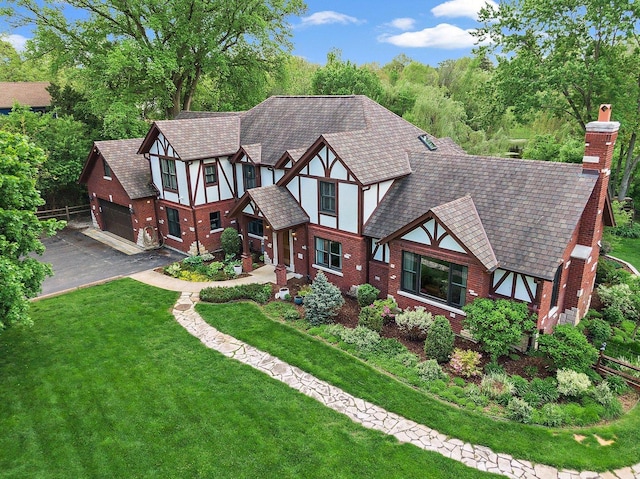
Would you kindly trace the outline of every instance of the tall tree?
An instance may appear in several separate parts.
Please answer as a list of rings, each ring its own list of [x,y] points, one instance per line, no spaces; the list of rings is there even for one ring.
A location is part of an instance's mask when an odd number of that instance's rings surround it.
[[[0,131],[0,208],[0,285],[0,330],[16,324],[29,324],[28,307],[28,298],[34,297],[39,291],[44,278],[52,273],[50,266],[42,263],[31,257],[30,253],[40,254],[45,250],[39,238],[43,234],[51,235],[64,224],[53,220],[41,222],[35,216],[36,208],[44,203],[35,187],[35,179],[38,167],[45,159],[43,151],[28,141],[26,137],[4,131]]]
[[[626,0],[557,1],[553,0],[505,0],[498,6],[487,5],[478,16],[483,25],[475,34],[480,38],[493,40],[492,50],[497,53],[499,64],[496,76],[497,83],[520,115],[535,110],[545,109],[574,120],[582,129],[597,116],[597,109],[600,103],[613,103],[616,117],[621,120],[620,140],[626,152],[624,173],[619,188],[619,196],[625,197],[634,170],[640,161],[635,147],[640,120],[640,46],[637,26],[640,19],[640,4]]]
[[[17,24],[37,24],[35,47],[38,52],[56,51],[59,64],[82,66],[85,80],[97,103],[107,110],[111,104],[116,104],[116,114],[134,106],[144,111],[161,110],[168,117],[172,117],[182,109],[189,110],[200,79],[204,76],[226,78],[236,67],[269,69],[284,50],[290,47],[287,17],[304,12],[303,0],[65,0],[17,0],[12,17]],[[64,16],[67,6],[81,10],[87,15],[73,22]]]
[[[382,85],[380,80],[376,73],[365,67],[359,67],[349,61],[342,61],[340,50],[331,50],[327,56],[327,64],[316,71],[313,77],[312,84],[314,94],[327,95],[343,95],[356,94],[365,95],[372,99],[376,100],[382,95]]]

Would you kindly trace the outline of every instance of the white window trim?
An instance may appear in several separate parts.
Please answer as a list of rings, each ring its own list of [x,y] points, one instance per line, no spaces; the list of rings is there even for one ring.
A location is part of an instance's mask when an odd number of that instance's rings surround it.
[[[103,176],[103,179],[106,180],[112,181],[112,177],[110,176]]]
[[[181,238],[176,237],[170,234],[167,234],[167,238],[170,239],[175,240],[173,241],[183,242],[183,239]]]
[[[558,306],[557,305],[553,307],[552,307],[549,311],[547,315],[549,318],[553,317],[557,314],[558,310]]]
[[[432,300],[421,296],[406,292],[398,289],[397,294],[420,302],[440,308],[453,313],[461,315],[466,317],[466,313],[462,310],[437,301]]]
[[[260,240],[263,240],[264,238],[265,237],[257,235],[250,233],[248,233],[248,237]]]
[[[221,232],[225,229],[223,228],[216,228],[218,229],[210,230],[210,234]]]
[[[342,277],[345,275],[340,271],[335,270],[316,264],[312,264],[312,267],[319,270],[338,276]]]

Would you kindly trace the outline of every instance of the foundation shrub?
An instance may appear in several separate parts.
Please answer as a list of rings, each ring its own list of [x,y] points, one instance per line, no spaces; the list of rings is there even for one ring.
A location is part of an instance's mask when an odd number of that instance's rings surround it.
[[[395,320],[399,330],[410,340],[422,341],[426,338],[428,331],[434,320],[433,315],[426,311],[425,307],[417,306],[413,309],[408,308],[402,313],[397,315]]]
[[[428,330],[425,341],[424,350],[427,357],[432,358],[441,363],[449,361],[453,350],[455,337],[449,321],[443,316],[437,314]]]
[[[328,281],[324,273],[319,271],[311,286],[311,292],[305,296],[304,303],[305,318],[313,325],[325,324],[333,322],[333,318],[337,313],[340,307],[344,304],[344,300],[339,289]]]
[[[367,306],[372,305],[377,298],[380,292],[380,290],[371,285],[367,283],[359,286],[357,290],[357,300],[360,307],[363,308]]]
[[[220,241],[222,249],[226,255],[237,255],[240,253],[241,241],[237,230],[233,228],[229,227],[229,228],[224,229],[220,237]]]
[[[374,306],[373,304],[368,305],[370,306],[366,306],[361,309],[358,318],[358,325],[370,329],[379,333],[382,331],[383,325],[383,317]]]

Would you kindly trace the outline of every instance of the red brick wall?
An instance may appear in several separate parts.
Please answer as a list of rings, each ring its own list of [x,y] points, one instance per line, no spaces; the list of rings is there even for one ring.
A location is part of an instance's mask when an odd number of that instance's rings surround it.
[[[390,243],[390,260],[388,274],[388,294],[394,297],[400,308],[404,309],[408,307],[422,306],[434,314],[439,314],[448,318],[455,332],[461,332],[464,314],[453,312],[448,309],[403,296],[398,294],[401,288],[402,258],[402,250],[407,251],[467,266],[468,270],[466,303],[470,303],[477,297],[485,297],[489,295],[491,276],[479,262],[474,258],[464,254],[403,240],[395,240]]]
[[[389,292],[388,288],[389,276],[389,265],[379,261],[371,260],[369,263],[369,278],[368,283],[374,286],[380,290],[380,296],[383,298],[387,297]]]

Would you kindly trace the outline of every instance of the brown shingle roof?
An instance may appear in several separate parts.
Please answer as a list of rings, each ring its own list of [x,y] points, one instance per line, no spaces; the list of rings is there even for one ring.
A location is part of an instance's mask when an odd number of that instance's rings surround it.
[[[221,112],[199,111],[180,111],[174,119],[178,120],[187,119],[215,118],[219,117],[238,116],[243,112]]]
[[[578,223],[596,181],[596,176],[582,173],[582,165],[523,160],[443,154],[436,151],[410,155],[412,174],[396,181],[364,228],[364,234],[376,238],[384,238],[423,215],[429,210],[467,195],[471,197],[500,267],[552,281],[567,244]]]
[[[236,153],[240,145],[240,118],[236,115],[225,115],[212,118],[203,118],[176,120],[164,120],[154,122],[154,126],[160,131],[169,142],[181,160],[185,161],[229,155]]]
[[[151,185],[151,180],[150,169],[148,161],[141,155],[136,154],[142,139],[139,138],[135,139],[99,141],[94,142],[94,146],[104,158],[111,169],[112,173],[121,184],[128,196],[132,199],[142,198],[156,195],[156,192]]]
[[[272,185],[264,187],[250,189],[246,192],[258,207],[274,230],[276,231],[288,228],[308,222],[309,218],[308,216],[291,194],[287,188]]]
[[[51,84],[48,82],[0,82],[0,108],[11,108],[16,102],[22,105],[33,107],[49,107],[51,104],[51,98],[49,92],[45,89]]]

